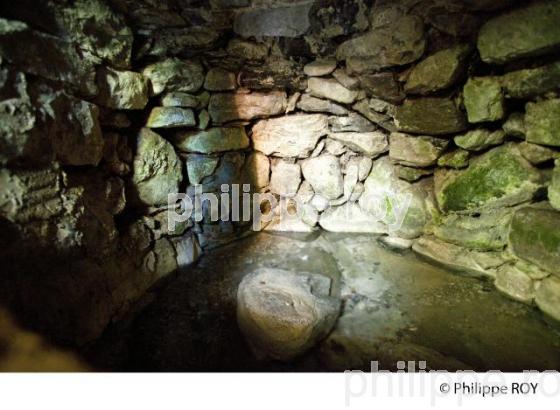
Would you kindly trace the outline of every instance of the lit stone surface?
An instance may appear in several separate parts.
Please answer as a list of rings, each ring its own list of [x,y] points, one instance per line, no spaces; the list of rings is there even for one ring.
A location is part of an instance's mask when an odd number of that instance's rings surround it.
[[[206,154],[227,151],[244,149],[249,146],[249,140],[243,128],[237,127],[233,127],[223,128],[215,127],[202,131],[194,131],[180,132],[174,136],[174,144],[179,150],[187,152],[196,152]]]

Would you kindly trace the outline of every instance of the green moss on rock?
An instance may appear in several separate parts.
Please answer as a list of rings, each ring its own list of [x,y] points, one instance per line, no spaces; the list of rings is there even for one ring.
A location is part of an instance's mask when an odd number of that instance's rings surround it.
[[[560,146],[560,99],[552,99],[534,103],[531,102],[526,105],[525,124],[526,130],[526,138],[528,142],[545,145],[554,146]]]
[[[512,252],[519,257],[535,264],[541,268],[557,275],[560,275],[560,213],[550,209],[528,207],[518,210],[514,215],[511,224],[509,237],[509,241]]]
[[[479,77],[477,78],[470,78],[464,87],[463,91],[465,107],[467,111],[468,119],[470,123],[476,123],[499,120],[503,118],[505,114],[504,107],[504,99],[499,77]]]
[[[521,156],[515,145],[508,144],[494,149],[473,160],[468,168],[462,171],[453,171],[437,170],[436,175],[436,194],[439,206],[444,211],[469,211],[515,205],[531,199],[536,191],[540,186],[540,172]]]

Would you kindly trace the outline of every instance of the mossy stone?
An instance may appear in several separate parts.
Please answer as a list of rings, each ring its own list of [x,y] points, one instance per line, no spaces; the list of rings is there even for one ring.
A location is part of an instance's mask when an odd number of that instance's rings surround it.
[[[526,105],[525,123],[526,131],[526,140],[533,143],[552,146],[560,146],[560,99],[552,99],[533,103],[531,102]]]
[[[202,131],[182,132],[175,135],[174,140],[175,145],[180,151],[208,154],[227,151],[241,150],[249,147],[249,140],[243,127],[215,127]]]
[[[499,78],[495,77],[478,77],[476,78],[470,78],[465,85],[463,90],[464,100],[464,104],[467,111],[468,119],[470,123],[476,123],[501,120],[505,115],[504,104],[504,98],[502,93],[502,89]]]
[[[455,211],[472,211],[484,209],[494,209],[506,206],[510,206],[530,200],[541,185],[541,174],[528,161],[523,158],[516,147],[512,144],[507,144],[489,151],[472,161],[467,169],[459,171],[437,170],[436,175],[436,195],[439,206],[444,212]]]
[[[560,275],[560,213],[554,210],[550,209],[531,207],[527,207],[516,211],[512,219],[509,236],[509,241],[512,252],[518,257],[533,263],[541,268],[557,275]]]
[[[457,149],[457,150],[443,154],[438,160],[437,165],[441,167],[446,167],[458,169],[464,168],[468,166],[469,162],[470,153],[468,151],[461,149]]]
[[[450,134],[460,132],[466,129],[467,125],[464,113],[457,106],[454,101],[446,98],[418,98],[420,99],[408,100],[402,105],[397,108],[394,119],[397,129],[401,131],[419,134],[436,135]]]

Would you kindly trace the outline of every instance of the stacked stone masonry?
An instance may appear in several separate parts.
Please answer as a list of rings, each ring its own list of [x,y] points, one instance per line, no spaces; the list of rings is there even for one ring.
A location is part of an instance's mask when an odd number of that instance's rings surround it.
[[[134,304],[161,279],[194,263],[204,249],[226,243],[251,232],[250,222],[215,221],[204,207],[201,220],[184,221],[170,231],[167,225],[167,194],[192,191],[199,184],[204,192],[220,192],[222,184],[251,184],[251,191],[300,198],[301,218],[287,221],[276,218],[260,227],[265,230],[311,232],[318,229],[374,234],[401,241],[418,253],[456,270],[493,279],[498,289],[516,300],[535,305],[551,317],[560,319],[560,1],[327,0],[301,1],[204,0],[199,2],[132,0],[24,1],[0,4],[0,189],[1,257],[7,267],[3,296],[6,303],[62,340],[83,344],[98,337],[108,324],[126,315]]]

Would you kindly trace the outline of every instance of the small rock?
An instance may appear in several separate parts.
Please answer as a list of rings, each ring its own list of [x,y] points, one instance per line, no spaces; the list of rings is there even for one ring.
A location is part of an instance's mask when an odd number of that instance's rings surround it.
[[[308,89],[313,96],[321,98],[325,98],[344,104],[352,104],[356,99],[358,95],[358,92],[349,90],[342,85],[335,79],[310,78],[308,82]]]
[[[198,108],[200,105],[200,101],[198,97],[194,95],[189,94],[180,92],[173,92],[165,94],[160,100],[161,106],[168,107],[175,107],[194,108]]]
[[[247,93],[220,93],[212,94],[209,103],[208,110],[214,124],[220,124],[237,120],[249,120],[277,115],[284,113],[287,105],[287,97],[285,92],[257,93]]]
[[[297,104],[297,108],[304,111],[309,112],[322,112],[329,113],[342,116],[348,113],[347,109],[329,100],[320,99],[312,96],[309,94],[303,94],[301,98]]]
[[[196,125],[193,110],[179,107],[154,107],[151,111],[146,124],[146,127],[151,128],[166,128],[189,127]]]
[[[552,99],[533,103],[531,102],[527,103],[525,116],[526,138],[527,142],[538,144],[553,146],[560,146],[560,99]]]
[[[395,79],[394,73],[390,72],[381,72],[383,73],[367,74],[361,75],[359,78],[361,86],[366,92],[369,97],[375,97],[393,104],[399,104],[404,100],[405,95],[402,91],[400,86]]]
[[[492,132],[485,129],[474,129],[462,135],[454,137],[454,141],[457,146],[464,149],[474,151],[481,151],[491,146],[503,144],[505,137],[505,133],[503,130],[499,130]]]
[[[198,117],[198,129],[203,130],[204,130],[208,127],[210,120],[210,116],[207,110],[205,109],[204,109],[199,112]]]
[[[322,60],[316,60],[304,66],[304,73],[309,76],[316,77],[325,76],[332,73],[336,67],[336,59],[324,59]]]
[[[311,185],[315,192],[323,196],[328,199],[333,200],[339,198],[343,193],[343,179],[340,165],[338,159],[334,156],[329,154],[325,154],[318,157],[308,159],[302,162],[302,172],[305,178]]]
[[[508,137],[509,136],[520,138],[525,138],[526,131],[525,126],[524,114],[519,112],[515,112],[510,114],[507,120],[502,124],[502,128]]]
[[[300,165],[288,162],[284,160],[278,160],[273,162],[271,168],[270,191],[283,197],[293,197],[297,192],[301,182],[301,172]]]
[[[385,114],[378,112],[370,107],[368,101],[364,99],[353,105],[353,109],[361,114],[370,121],[375,124],[381,127],[390,132],[393,132],[397,130],[393,118],[394,113],[391,113],[391,115]]]
[[[406,93],[415,94],[426,94],[449,88],[457,82],[465,72],[465,62],[470,53],[470,47],[467,45],[460,45],[452,48],[439,51],[423,60],[412,69],[404,88]]]
[[[453,101],[445,98],[422,98],[414,100],[408,100],[402,105],[397,108],[394,119],[397,129],[401,131],[420,134],[437,135],[448,134],[460,132],[466,129],[467,125],[463,112],[459,110]]]
[[[354,112],[349,112],[347,116],[328,116],[328,122],[330,130],[335,133],[344,132],[368,132],[375,131],[377,127],[367,119],[360,115]]]
[[[160,62],[152,64],[143,69],[142,74],[150,79],[151,82],[153,95],[160,95],[164,90],[169,91],[179,91],[189,93],[198,91],[201,87],[204,81],[204,72],[202,66],[198,63],[190,61],[183,61],[175,58],[171,58]]]
[[[507,264],[498,268],[496,276],[495,285],[497,289],[512,298],[516,300],[527,304],[531,304],[534,298],[534,293],[535,293],[533,280],[525,273],[514,266]]]
[[[524,99],[532,98],[557,89],[560,82],[560,62],[555,63],[532,69],[527,69],[515,71],[505,74],[501,80],[507,98]]]
[[[425,167],[434,165],[439,157],[446,148],[448,144],[448,140],[440,139],[427,136],[413,136],[402,133],[391,133],[389,139],[389,157],[394,161],[403,165],[415,167]]]
[[[174,145],[181,151],[188,152],[195,152],[205,154],[246,149],[249,145],[249,140],[243,127],[214,127],[203,131],[189,131],[176,133],[173,138]]]
[[[540,309],[545,313],[556,320],[560,320],[560,278],[552,276],[542,280],[535,293],[535,302]]]
[[[458,169],[464,168],[469,165],[469,160],[470,154],[467,150],[459,149],[444,154],[437,160],[437,165],[441,167],[446,167]]]
[[[464,98],[464,102],[467,112],[469,123],[477,123],[489,121],[496,121],[501,119],[505,116],[504,103],[504,97],[502,93],[502,88],[499,79],[495,77],[478,77],[469,79],[463,89]]]
[[[204,155],[196,154],[192,154],[187,156],[186,163],[188,177],[190,185],[195,185],[200,184],[203,179],[204,178],[213,174],[217,167],[219,159],[218,157],[211,157]]]
[[[204,84],[204,88],[209,91],[228,91],[235,90],[237,86],[237,82],[235,73],[229,71],[221,68],[212,68],[207,72],[206,77]]]
[[[374,131],[372,132],[347,132],[333,133],[329,134],[329,137],[338,141],[349,147],[351,149],[356,152],[364,154],[371,157],[376,157],[388,150],[387,136],[380,131]]]
[[[252,127],[252,137],[255,149],[260,151],[267,155],[271,155],[283,157],[289,157],[306,158],[315,147],[320,137],[328,134],[327,117],[321,114],[295,114],[297,115],[286,116],[259,121]]]
[[[399,178],[409,182],[414,182],[425,176],[433,174],[433,170],[404,166],[396,166],[396,174]]]
[[[335,156],[337,156],[342,155],[345,151],[346,153],[346,148],[344,144],[343,143],[331,138],[327,138],[326,140],[325,147],[326,151],[331,154]]]
[[[284,37],[293,38],[303,35],[308,30],[310,23],[308,15],[311,3],[304,3],[281,7],[261,9],[247,9],[237,14],[235,18],[233,28],[234,32],[244,38],[255,37]]]
[[[332,232],[370,233],[376,234],[381,233],[386,233],[387,229],[380,221],[373,216],[363,211],[357,203],[353,202],[348,202],[343,205],[326,209],[321,215],[319,220],[319,224],[324,230]]]
[[[97,81],[99,92],[97,100],[100,104],[113,109],[132,109],[130,110],[142,109],[146,106],[148,99],[148,84],[147,80],[142,74],[130,71],[119,71],[108,68],[101,68],[97,74]]]
[[[269,185],[270,177],[270,161],[268,157],[259,152],[255,151],[250,154],[247,158],[244,167],[244,175],[243,182],[247,181],[256,190],[267,187]]]
[[[230,40],[228,44],[227,49],[228,54],[250,60],[263,60],[267,57],[268,53],[268,46],[264,44],[244,40],[236,38]]]
[[[341,84],[346,88],[350,90],[356,90],[359,88],[360,84],[359,79],[352,77],[347,74],[345,70],[340,68],[341,69],[336,69],[333,73],[333,77]]]
[[[519,144],[518,147],[521,154],[526,159],[533,164],[536,165],[549,161],[553,159],[560,158],[560,154],[552,149],[535,144],[524,141]]]
[[[387,236],[383,236],[379,238],[379,241],[391,249],[398,250],[406,250],[412,248],[413,240],[395,237]]]

